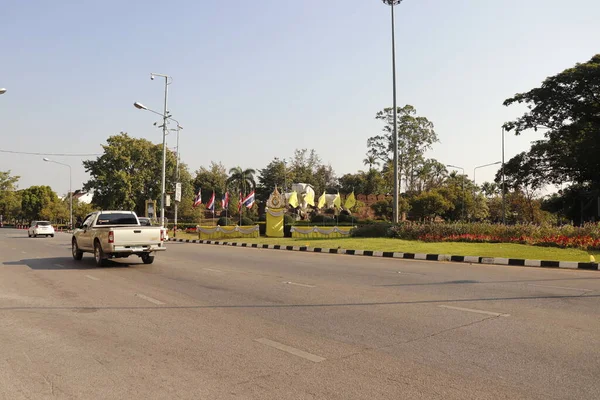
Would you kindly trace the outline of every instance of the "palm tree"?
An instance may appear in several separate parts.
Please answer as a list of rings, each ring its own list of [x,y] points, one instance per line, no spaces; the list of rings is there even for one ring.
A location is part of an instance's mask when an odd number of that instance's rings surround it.
[[[229,169],[230,176],[227,180],[227,184],[230,185],[238,191],[242,191],[246,195],[246,187],[254,189],[256,185],[254,175],[257,172],[253,169],[249,169],[243,170],[240,166]]]
[[[365,165],[369,165],[369,169],[370,171],[373,167],[373,165],[379,165],[379,163],[377,160],[377,158],[374,153],[370,151],[370,152],[367,153],[367,157],[364,159],[363,160],[363,164]]]

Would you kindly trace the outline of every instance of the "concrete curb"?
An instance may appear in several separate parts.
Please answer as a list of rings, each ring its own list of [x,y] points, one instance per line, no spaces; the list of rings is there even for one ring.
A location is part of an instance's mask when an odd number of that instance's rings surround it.
[[[462,262],[466,263],[534,267],[572,269],[593,270],[599,270],[599,263],[593,263],[562,261],[530,260],[522,259],[500,258],[469,256],[458,256],[438,254],[410,253],[388,252],[365,250],[357,250],[318,248],[303,246],[295,246],[273,245],[250,243],[243,243],[222,241],[200,240],[169,238],[169,241],[188,243],[220,245],[253,248],[307,252],[364,256],[404,259],[435,261]]]

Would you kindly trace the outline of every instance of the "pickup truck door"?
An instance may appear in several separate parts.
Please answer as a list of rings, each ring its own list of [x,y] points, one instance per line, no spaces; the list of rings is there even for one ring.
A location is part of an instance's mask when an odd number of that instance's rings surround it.
[[[84,250],[88,250],[92,249],[93,233],[91,227],[96,215],[90,215],[85,220],[82,225],[81,230],[77,237],[77,241],[79,248]]]

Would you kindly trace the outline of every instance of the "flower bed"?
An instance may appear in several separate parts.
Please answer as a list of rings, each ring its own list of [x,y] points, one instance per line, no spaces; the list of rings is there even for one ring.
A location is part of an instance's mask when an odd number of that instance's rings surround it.
[[[505,225],[481,223],[453,223],[449,224],[441,223],[423,224],[407,222],[390,227],[389,236],[401,239],[412,240],[419,240],[427,242],[460,242],[483,243],[511,243],[564,248],[576,248],[586,250],[600,250],[600,224],[587,224],[583,227],[565,226],[560,227],[529,225]]]

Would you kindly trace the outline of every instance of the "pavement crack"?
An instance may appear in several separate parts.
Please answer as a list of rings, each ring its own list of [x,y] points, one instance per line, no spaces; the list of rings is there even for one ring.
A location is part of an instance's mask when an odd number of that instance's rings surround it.
[[[427,335],[409,340],[404,342],[383,346],[379,349],[390,347],[396,345],[403,344],[407,344],[422,340],[428,339],[445,333],[463,328],[468,327],[482,323],[489,320],[496,319],[500,318],[502,316],[498,315],[499,316],[492,316],[488,317],[472,322],[449,328]]]
[[[472,326],[486,321],[500,318],[502,316],[490,316],[476,321],[445,329],[426,335],[405,341],[396,342],[382,346],[374,347],[366,347],[350,354],[338,358],[338,360],[348,359],[366,352],[380,350],[392,347],[411,343],[431,338],[445,333],[463,328]]]

